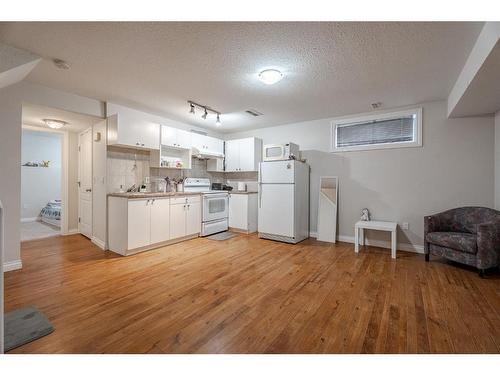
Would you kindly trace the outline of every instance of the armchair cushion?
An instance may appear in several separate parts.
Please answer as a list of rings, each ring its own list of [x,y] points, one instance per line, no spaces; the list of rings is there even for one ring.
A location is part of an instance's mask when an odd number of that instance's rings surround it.
[[[471,254],[477,254],[477,236],[473,234],[468,233],[450,232],[432,232],[427,234],[426,239],[429,243],[456,250],[464,252]]]

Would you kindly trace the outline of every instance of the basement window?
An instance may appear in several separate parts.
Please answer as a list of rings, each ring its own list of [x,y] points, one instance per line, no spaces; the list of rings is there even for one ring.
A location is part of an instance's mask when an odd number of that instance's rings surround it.
[[[360,117],[333,121],[331,126],[332,138],[332,152],[353,151],[394,148],[415,147],[422,147],[422,108]]]

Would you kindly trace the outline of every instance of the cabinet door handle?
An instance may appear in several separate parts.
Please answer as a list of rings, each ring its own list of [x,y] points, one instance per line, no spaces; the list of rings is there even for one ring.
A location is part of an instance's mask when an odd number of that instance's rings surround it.
[[[155,199],[152,199],[151,204],[152,206],[154,203]]]
[[[91,189],[86,189],[86,192],[91,192],[93,190]]]
[[[150,201],[149,198],[146,203],[146,205],[148,205]]]

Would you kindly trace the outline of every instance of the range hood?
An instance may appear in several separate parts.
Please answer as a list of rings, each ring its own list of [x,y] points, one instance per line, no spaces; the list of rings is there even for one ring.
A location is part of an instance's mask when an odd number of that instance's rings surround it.
[[[196,147],[192,147],[192,156],[199,159],[205,159],[203,160],[212,159],[223,159],[225,155],[218,153],[211,152],[208,150],[201,150]]]

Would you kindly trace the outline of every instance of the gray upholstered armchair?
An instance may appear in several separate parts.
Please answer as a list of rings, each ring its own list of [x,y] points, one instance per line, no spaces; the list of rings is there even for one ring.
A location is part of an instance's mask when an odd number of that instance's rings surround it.
[[[479,275],[483,277],[486,269],[500,265],[500,211],[483,207],[463,207],[424,217],[425,260],[429,261],[429,254],[440,256],[461,263],[476,267],[479,271]]]

